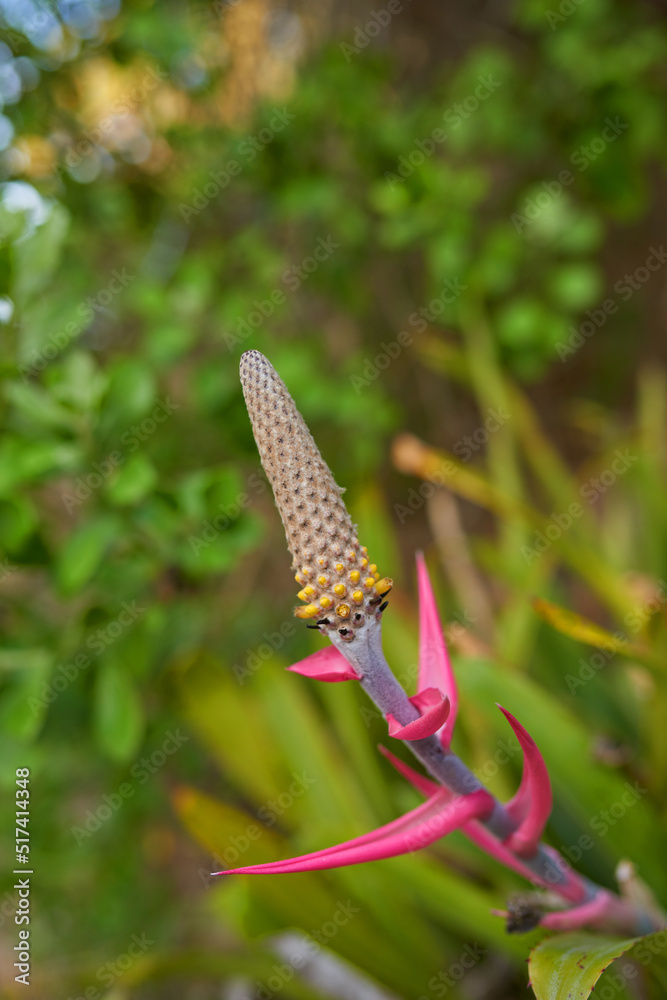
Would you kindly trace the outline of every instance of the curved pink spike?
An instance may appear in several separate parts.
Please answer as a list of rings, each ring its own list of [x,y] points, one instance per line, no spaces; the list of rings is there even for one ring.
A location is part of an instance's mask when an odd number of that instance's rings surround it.
[[[330,854],[336,853],[353,845],[361,845],[373,842],[392,833],[396,833],[411,827],[414,823],[417,810],[412,810],[383,826],[358,837],[326,849],[300,856],[298,860],[303,861],[313,858],[326,856]],[[279,868],[290,862],[286,861],[278,861],[265,864],[264,869]],[[438,791],[442,792],[439,801],[445,803],[447,794],[451,797],[449,790],[438,787]],[[424,803],[419,809],[423,808],[428,804]]]
[[[354,679],[361,680],[360,676],[336,648],[330,645],[308,656],[285,669],[298,673],[304,676],[322,681],[337,682]]]
[[[533,871],[526,866],[501,842],[481,824],[474,820],[464,824],[461,828],[463,833],[482,850],[499,862],[529,880],[542,885],[546,888],[551,888],[552,884],[546,881],[540,882]],[[426,797],[430,797],[439,791],[443,790],[439,784],[424,776],[405,763],[383,746],[379,744],[378,749],[389,762],[419,791]]]
[[[540,752],[531,736],[511,713],[499,705],[497,705],[510,724],[522,748],[524,755],[524,767],[519,789],[506,808],[512,819],[518,823],[517,829],[509,836],[505,842],[510,849],[519,856],[528,857],[534,854],[552,809],[552,792],[547,768]]]
[[[427,798],[432,796],[437,792],[445,790],[441,785],[427,777],[422,775],[397,757],[380,743],[377,748],[381,753],[394,767],[405,778],[419,791]]]
[[[604,889],[596,894],[594,898],[582,904],[563,911],[553,912],[546,915],[540,920],[540,925],[550,930],[559,931],[567,931],[576,929],[586,925],[596,926],[604,923],[609,920],[610,912],[615,902],[614,897]]]
[[[272,872],[276,873],[321,870],[362,863],[405,854],[424,848],[456,829],[472,818],[488,815],[493,807],[493,799],[482,789],[469,795],[458,797],[452,801],[437,794],[404,816],[400,824],[396,821],[369,834],[324,851],[280,862],[229,870],[227,874]]]
[[[435,599],[423,554],[419,551],[416,556],[419,603],[419,665],[418,692],[434,686],[449,698],[451,709],[449,715],[439,734],[442,745],[448,748],[452,737],[458,709],[458,692],[447,649]]]
[[[421,712],[420,717],[404,726],[400,725],[390,712],[387,716],[389,735],[395,738],[409,741],[422,739],[432,735],[441,730],[450,712],[450,703],[448,698],[443,696],[437,688],[425,688],[408,700]]]

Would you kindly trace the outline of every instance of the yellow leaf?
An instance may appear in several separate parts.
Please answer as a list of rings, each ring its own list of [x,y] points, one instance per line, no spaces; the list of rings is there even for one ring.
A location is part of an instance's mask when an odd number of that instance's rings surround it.
[[[624,632],[611,633],[602,627],[578,614],[542,598],[534,598],[533,606],[540,617],[555,629],[575,640],[604,650],[613,653],[621,652],[628,656],[646,656],[646,651],[630,643]]]

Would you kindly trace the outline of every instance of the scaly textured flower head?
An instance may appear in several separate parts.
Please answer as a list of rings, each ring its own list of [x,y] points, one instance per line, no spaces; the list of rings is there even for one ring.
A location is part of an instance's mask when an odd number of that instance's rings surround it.
[[[391,579],[381,579],[376,565],[370,562],[366,548],[360,545],[354,525],[342,499],[342,490],[335,482],[287,388],[269,361],[258,351],[252,350],[243,354],[240,364],[240,375],[245,399],[262,464],[273,489],[276,503],[283,522],[303,605],[295,609],[296,617],[317,620],[324,626],[336,629],[343,640],[351,641],[370,617],[374,618],[383,610],[382,599],[392,586]]]

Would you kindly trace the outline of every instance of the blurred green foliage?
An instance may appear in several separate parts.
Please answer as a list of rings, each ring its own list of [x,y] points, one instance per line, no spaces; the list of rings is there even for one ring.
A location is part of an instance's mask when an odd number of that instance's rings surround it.
[[[657,7],[588,0],[566,15],[542,0],[524,0],[495,25],[462,10],[471,41],[454,52],[407,10],[375,45],[344,55],[366,16],[307,35],[299,63],[269,40],[270,6],[126,3],[98,36],[78,42],[72,28],[59,58],[38,52],[11,21],[5,36],[10,54],[31,57],[42,81],[6,110],[17,136],[2,156],[0,275],[2,282],[0,501],[2,640],[0,651],[0,779],[9,802],[16,767],[31,767],[36,982],[76,996],[91,985],[114,996],[220,997],[220,981],[266,982],[278,960],[270,934],[289,928],[322,929],[348,898],[359,910],[326,946],[398,996],[442,996],[440,975],[475,941],[486,955],[471,975],[484,997],[526,997],[525,956],[536,935],[511,939],[491,912],[521,882],[455,836],[422,855],[321,875],[235,880],[211,887],[212,868],[315,849],[388,821],[416,800],[374,750],[387,731],[349,684],[320,690],[281,669],[316,646],[293,621],[289,561],[238,388],[238,357],[249,346],[264,351],[285,380],[346,493],[366,544],[399,585],[385,628],[392,665],[408,686],[415,681],[416,619],[412,597],[412,552],[419,543],[442,557],[441,604],[457,645],[463,708],[456,749],[483,770],[507,734],[492,704],[501,700],[534,732],[552,773],[557,798],[548,838],[591,876],[612,887],[614,864],[627,855],[665,904],[664,798],[667,769],[664,606],[667,539],[664,498],[667,396],[661,354],[650,345],[665,277],[638,271],[658,246],[666,128],[665,87],[667,31]],[[460,465],[449,481],[472,571],[457,575],[439,537],[453,523],[434,503],[397,513],[421,487],[420,470],[390,459],[391,437],[409,429]],[[573,609],[629,640],[613,654],[584,645],[563,616],[543,624],[530,601],[536,594]],[[647,793],[602,835],[590,824],[637,780]],[[129,970],[105,983],[99,969],[125,952],[135,932],[154,942]],[[511,416],[463,461],[460,444],[498,406]],[[516,762],[487,775],[493,792],[508,797],[520,776]],[[328,996],[296,975],[278,991],[285,997]],[[11,810],[2,812],[2,861],[12,868]],[[313,783],[285,806],[272,807],[304,772]],[[629,449],[633,462],[606,484],[617,450]],[[275,65],[293,87],[258,85]],[[567,530],[555,530],[573,502],[583,509]],[[390,363],[401,330],[410,341]],[[596,850],[576,847],[593,830]],[[413,67],[410,52],[431,52]]]

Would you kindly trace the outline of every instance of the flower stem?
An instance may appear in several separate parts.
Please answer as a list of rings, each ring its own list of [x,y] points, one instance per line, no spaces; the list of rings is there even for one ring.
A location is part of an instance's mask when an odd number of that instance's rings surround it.
[[[590,903],[603,893],[614,902],[604,915],[612,920],[617,929],[624,933],[641,934],[660,928],[655,915],[612,893],[572,869],[557,851],[540,843],[532,857],[520,857],[521,864],[534,873],[536,885],[554,891],[569,903],[577,906]],[[354,643],[341,642],[334,629],[328,633],[330,640],[360,675],[362,687],[384,716],[391,713],[401,725],[406,725],[419,717],[419,711],[411,702],[387,663],[382,647],[380,619],[367,621],[366,628],[358,634]],[[424,739],[405,741],[412,752],[436,780],[457,795],[467,795],[484,788],[483,784],[454,752],[442,746],[436,735]],[[504,842],[517,826],[502,803],[493,796],[494,808],[485,820],[479,820],[499,841]]]

